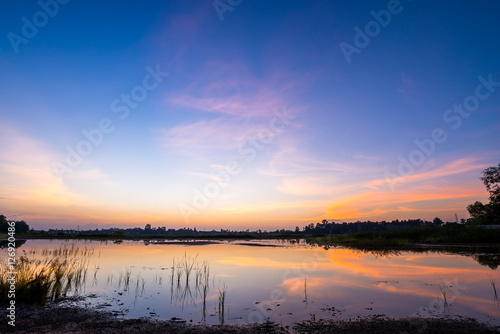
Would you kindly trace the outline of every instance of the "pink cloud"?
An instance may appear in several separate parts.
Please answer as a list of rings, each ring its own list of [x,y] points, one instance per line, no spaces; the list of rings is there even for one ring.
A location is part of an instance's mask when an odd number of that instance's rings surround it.
[[[247,136],[251,133],[257,131],[259,125],[253,124],[248,124],[244,119],[230,118],[225,118],[222,117],[211,120],[203,120],[188,124],[182,124],[174,127],[168,130],[162,130],[163,134],[162,140],[164,145],[168,147],[175,148],[182,151],[197,150],[227,150],[236,149],[239,143]]]
[[[469,157],[467,158],[463,158],[452,161],[441,167],[406,176],[400,176],[390,180],[385,178],[383,179],[376,179],[366,184],[366,187],[371,188],[376,188],[380,186],[388,186],[388,181],[389,181],[395,184],[403,184],[409,182],[421,181],[444,177],[468,172],[477,171],[478,178],[480,174],[480,171],[488,166],[488,164],[478,163],[478,159],[473,157]]]

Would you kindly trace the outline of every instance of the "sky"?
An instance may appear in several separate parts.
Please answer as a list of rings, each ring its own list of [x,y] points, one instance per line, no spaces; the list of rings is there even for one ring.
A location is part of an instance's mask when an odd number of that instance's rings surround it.
[[[11,219],[25,219],[34,229],[133,227],[147,224],[177,228],[253,230],[291,229],[326,219],[340,221],[442,218],[447,221],[469,217],[465,207],[477,200],[488,202],[488,194],[479,178],[483,169],[500,163],[500,26],[498,1],[463,2],[449,1],[307,1],[285,0],[131,1],[25,0],[0,3],[0,213]]]

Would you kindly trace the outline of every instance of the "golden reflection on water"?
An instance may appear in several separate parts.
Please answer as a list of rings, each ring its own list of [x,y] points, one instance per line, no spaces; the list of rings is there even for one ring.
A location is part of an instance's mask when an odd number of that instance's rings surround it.
[[[222,320],[231,323],[270,319],[286,324],[309,317],[313,313],[317,318],[331,316],[331,307],[342,311],[334,314],[338,317],[380,314],[391,316],[404,316],[434,312],[469,316],[498,323],[500,308],[495,284],[500,285],[499,271],[480,264],[470,256],[442,253],[414,253],[405,251],[383,255],[342,248],[325,249],[308,245],[266,241],[261,242],[264,246],[251,246],[246,243],[228,242],[201,245],[155,244],[146,245],[142,242],[123,241],[124,243],[71,241],[65,243],[94,248],[94,255],[90,260],[88,270],[89,279],[82,294],[99,296],[86,301],[92,306],[111,305],[102,308],[117,310],[127,317],[151,316],[166,319],[174,317],[201,322],[216,323]],[[30,240],[21,247],[26,250],[61,247],[62,241]],[[125,282],[127,276],[129,281],[127,288]]]

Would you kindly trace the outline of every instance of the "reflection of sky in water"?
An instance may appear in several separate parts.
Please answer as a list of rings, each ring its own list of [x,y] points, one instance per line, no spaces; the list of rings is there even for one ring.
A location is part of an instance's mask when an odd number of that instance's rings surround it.
[[[98,295],[78,303],[107,310],[123,312],[123,316],[129,318],[151,316],[161,319],[179,318],[200,322],[203,318],[203,300],[205,300],[206,323],[219,323],[219,296],[226,287],[224,320],[229,323],[261,321],[267,318],[287,325],[294,321],[310,318],[312,313],[318,318],[334,315],[343,318],[361,315],[384,314],[390,316],[405,316],[417,313],[442,312],[447,314],[469,316],[499,324],[500,306],[494,299],[494,291],[490,279],[494,279],[500,291],[500,273],[480,264],[470,257],[448,254],[403,252],[386,257],[340,248],[325,249],[280,241],[262,241],[258,243],[277,247],[258,247],[239,242],[190,246],[157,244],[146,245],[142,242],[125,241],[119,245],[109,242],[28,240],[18,251],[32,249],[59,248],[62,244],[93,248],[95,253],[90,259],[83,295]],[[172,272],[174,258],[176,269]],[[190,273],[186,282],[186,271]],[[443,292],[447,302],[445,306]]]

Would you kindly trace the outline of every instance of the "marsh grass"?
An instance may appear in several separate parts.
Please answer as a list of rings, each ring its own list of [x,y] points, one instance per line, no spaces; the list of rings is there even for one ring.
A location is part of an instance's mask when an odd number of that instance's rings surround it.
[[[97,274],[100,269],[100,267],[98,265],[94,264],[94,272],[92,286],[98,285],[99,282],[97,278]]]
[[[194,305],[194,300],[200,290],[202,290],[201,283],[202,285],[202,273],[199,272],[203,265],[200,266],[197,260],[198,254],[194,257],[189,257],[185,252],[184,257],[178,258],[173,258],[170,281],[171,281],[170,291],[171,293],[171,303],[180,303],[182,310],[185,305],[191,301]]]
[[[142,297],[145,291],[145,286],[146,282],[145,278],[141,277],[141,273],[139,272],[136,277],[135,294],[134,305],[136,304],[138,297]]]
[[[448,286],[444,283],[443,283],[439,285],[439,288],[443,297],[443,306],[444,310],[447,310],[449,306],[447,298]]]
[[[496,284],[495,280],[491,274],[488,274],[488,279],[493,289],[494,295],[494,297],[493,298],[495,303],[499,303],[499,298],[497,293]]]
[[[198,259],[198,255],[191,257],[184,253],[184,257],[174,257],[172,261],[172,265],[170,273],[170,303],[174,305],[180,304],[182,310],[189,302],[196,306],[196,300],[201,300],[202,312],[202,322],[206,322],[207,308],[207,302],[209,298],[211,280],[211,276],[209,263],[205,260],[201,262]],[[224,292],[224,300],[226,289],[224,285],[224,289],[218,291]],[[215,285],[213,276],[211,284]]]
[[[209,289],[209,284],[210,270],[209,266],[208,261],[205,260],[202,265],[200,269],[197,272],[197,283],[195,283],[201,287],[202,301],[202,322],[206,322],[206,305],[207,297]]]
[[[224,324],[225,320],[225,304],[227,289],[226,285],[224,284],[222,288],[223,289],[218,288],[219,293],[218,298],[218,309],[219,321],[221,325]]]
[[[127,268],[129,267],[125,268],[124,272],[120,272],[120,275],[118,281],[118,287],[119,289],[122,285],[123,283],[123,289],[124,291],[128,291],[130,286],[130,279],[132,272],[131,268]]]
[[[15,267],[16,277],[16,302],[32,304],[37,305],[56,300],[67,295],[71,292],[78,294],[80,287],[85,283],[89,261],[94,251],[86,248],[81,249],[72,245],[71,247],[65,246],[55,249],[44,249],[39,252],[32,250],[25,252],[17,259]],[[0,264],[1,271],[6,274],[0,276],[0,301],[3,302],[7,301],[9,285],[7,273],[11,271],[6,261],[2,261]]]
[[[304,295],[305,297],[304,302],[306,303],[306,307],[308,303],[307,290],[307,279],[308,278],[304,277]]]

